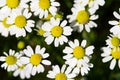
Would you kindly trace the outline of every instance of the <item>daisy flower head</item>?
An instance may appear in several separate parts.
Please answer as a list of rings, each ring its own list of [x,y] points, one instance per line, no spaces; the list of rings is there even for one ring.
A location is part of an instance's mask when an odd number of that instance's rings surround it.
[[[97,24],[92,20],[94,20],[98,19],[98,15],[95,15],[90,13],[86,10],[84,9],[86,8],[79,5],[73,5],[75,6],[71,9],[72,11],[72,15],[68,15],[67,18],[68,18],[70,23],[71,23],[71,25],[76,32],[77,29],[78,32],[82,32],[85,27],[85,30],[88,32],[90,32],[90,28],[97,27]]]
[[[72,73],[72,68],[70,67],[65,66],[67,65],[63,65],[61,69],[60,68],[58,65],[54,65],[56,66],[52,66],[52,69],[54,70],[48,71],[47,77],[52,79],[59,80],[75,80],[72,78],[76,77],[76,74],[74,73]]]
[[[114,35],[110,34],[112,35],[108,36],[108,40],[107,38],[106,43],[108,46],[109,47],[111,48],[118,47],[120,46],[120,36],[116,35],[112,34]]]
[[[14,70],[18,69],[18,64],[20,67],[21,63],[20,60],[19,60],[22,55],[23,54],[21,54],[17,52],[15,52],[15,51],[10,49],[9,52],[9,53],[8,55],[5,51],[4,54],[6,56],[0,56],[0,61],[2,62],[6,62],[2,64],[1,67],[5,69],[7,69],[7,71],[16,71]]]
[[[69,46],[66,46],[64,50],[63,49],[63,53],[67,54],[64,56],[63,55],[63,59],[67,60],[65,62],[65,64],[67,64],[73,68],[75,68],[80,69],[78,71],[81,69],[83,69],[83,72],[85,69],[85,73],[87,73],[86,70],[90,70],[87,68],[92,67],[93,67],[93,65],[89,63],[91,57],[91,53],[92,55],[93,53],[94,46],[90,46],[86,47],[87,41],[85,40],[82,41],[80,45],[79,41],[76,39],[75,38],[74,42],[70,41],[68,42]]]
[[[36,28],[38,28],[34,30],[36,30],[38,35],[43,36],[45,32],[42,28],[42,26],[44,23],[44,21],[43,20],[39,20],[36,24]]]
[[[113,13],[113,14],[117,20],[113,20],[109,21],[109,24],[113,26],[110,30],[110,32],[116,35],[119,35],[120,37],[120,13],[119,15],[120,11],[120,7],[119,9],[119,13],[118,14],[115,10]]]
[[[118,66],[120,69],[120,47],[116,47],[112,48],[108,47],[102,47],[103,54],[102,52],[101,56],[103,57],[102,61],[104,62],[102,63],[105,63],[109,61],[111,61],[109,69],[110,68],[112,71],[114,69],[117,62],[118,60]]]
[[[28,4],[26,4],[30,1],[28,0],[0,0],[0,5],[1,9],[3,9],[10,12],[14,9],[21,8],[28,8]],[[5,12],[3,12],[6,14],[9,14]]]
[[[35,49],[35,53],[33,50],[30,46],[27,46],[27,49],[24,49],[23,51],[25,55],[25,56],[20,58],[21,63],[27,66],[24,66],[27,68],[26,75],[36,75],[34,74],[38,73],[44,72],[45,69],[43,65],[51,65],[51,62],[48,60],[45,59],[50,56],[49,55],[48,53],[45,53],[45,48],[41,48],[38,44]]]
[[[65,43],[63,42],[68,42],[68,38],[65,36],[70,36],[72,32],[72,28],[69,26],[67,26],[67,21],[65,20],[61,22],[60,23],[60,19],[59,18],[55,19],[56,18],[51,18],[49,22],[44,23],[42,26],[42,28],[45,32],[44,36],[46,37],[45,41],[49,46],[54,40],[54,46],[57,47],[60,45],[63,45]]]
[[[9,16],[10,12],[3,9],[0,10],[0,16],[1,14],[0,19],[0,32],[2,36],[7,37],[8,37],[9,33],[10,33],[10,29],[12,25],[13,24],[9,24],[8,25],[7,20]],[[3,12],[6,11],[6,13]]]
[[[30,17],[32,16],[32,12],[31,14],[28,9],[24,9],[20,8],[18,9],[12,10],[11,14],[7,21],[9,24],[14,24],[10,27],[12,27],[10,31],[12,32],[9,32],[13,35],[16,35],[16,37],[20,37],[21,36],[25,37],[26,35],[26,31],[30,33],[31,31],[32,33],[32,29],[30,28],[34,27],[34,22],[35,24],[34,20],[31,20]]]
[[[55,16],[57,11],[57,7],[61,6],[60,5],[58,1],[57,3],[55,0],[31,0],[30,6],[32,13],[33,11],[35,16],[36,15],[37,16],[38,14],[39,18],[44,18],[45,16],[45,19],[48,15],[48,13],[53,14],[51,15]]]
[[[92,13],[97,12],[95,11],[99,9],[99,6],[103,6],[105,4],[105,0],[88,0],[89,13],[90,12]]]
[[[15,77],[20,76],[21,79],[25,79],[25,78],[29,79],[30,78],[30,74],[27,74],[27,68],[25,66],[27,65],[21,64],[23,65],[17,67],[19,68],[13,72],[13,76]]]

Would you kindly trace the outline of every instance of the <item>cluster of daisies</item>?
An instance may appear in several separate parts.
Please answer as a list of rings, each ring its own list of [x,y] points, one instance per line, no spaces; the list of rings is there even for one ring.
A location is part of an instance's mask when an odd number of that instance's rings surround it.
[[[103,54],[102,52],[101,56],[103,57],[102,61],[105,63],[106,62],[111,61],[109,69],[110,68],[112,71],[114,69],[117,62],[118,62],[119,69],[120,67],[120,13],[119,15],[120,11],[120,7],[119,9],[119,13],[118,14],[115,10],[113,13],[113,16],[114,14],[115,18],[118,18],[116,20],[112,20],[108,22],[111,26],[112,24],[112,28],[110,28],[110,32],[111,32],[109,37],[108,35],[108,39],[106,41],[107,46],[106,47],[102,47]]]
[[[98,15],[95,15],[95,13],[99,8],[99,6],[103,6],[106,2],[103,0],[74,0],[74,3],[72,9],[71,7],[72,14],[66,17],[69,21],[69,26],[67,20],[63,20],[62,16],[63,15],[59,14],[60,3],[55,1],[56,0],[0,0],[0,28],[0,32],[2,36],[6,37],[10,36],[21,37],[25,37],[26,35],[34,30],[37,31],[38,35],[43,36],[45,39],[46,44],[49,45],[53,44],[56,47],[60,47],[58,46],[65,44],[63,43],[68,43],[63,50],[63,54],[64,54],[63,58],[65,61],[61,68],[59,65],[52,65],[52,70],[48,71],[47,77],[52,79],[59,80],[71,80],[73,79],[80,74],[83,76],[87,74],[93,66],[93,65],[90,61],[92,57],[94,46],[88,46],[86,40],[82,40],[81,43],[78,39],[74,39],[74,41],[69,41],[68,38],[72,33],[72,31],[75,31],[82,32],[85,27],[86,32],[90,32],[90,28],[97,27],[97,24],[93,21],[97,19],[98,19]],[[30,78],[30,77],[35,75],[38,73],[43,73],[45,70],[45,65],[50,66],[51,66],[52,62],[46,59],[50,56],[49,53],[45,53],[46,49],[44,46],[43,48],[39,45],[36,46],[34,51],[33,49],[34,48],[28,45],[27,47],[19,52],[15,52],[15,50],[10,49],[8,54],[4,51],[5,56],[1,56],[0,59],[1,62],[5,62],[0,66],[3,68],[7,70],[8,72],[11,71],[13,72],[13,76],[17,76],[19,75],[21,79]],[[115,38],[111,44],[116,44],[117,37],[115,37]],[[39,19],[38,21],[34,20],[34,17]],[[118,51],[120,47],[118,47],[114,50]],[[116,12],[115,15],[119,15]],[[118,24],[120,23],[118,22],[114,22]],[[117,52],[115,52],[115,57],[116,55]],[[117,45],[120,42],[118,41]]]

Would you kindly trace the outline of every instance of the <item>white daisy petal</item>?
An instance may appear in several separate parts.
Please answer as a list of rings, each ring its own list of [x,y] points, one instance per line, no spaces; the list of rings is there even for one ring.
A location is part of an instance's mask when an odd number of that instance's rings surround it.
[[[116,64],[116,60],[114,59],[113,59],[110,64],[110,69],[113,70]]]

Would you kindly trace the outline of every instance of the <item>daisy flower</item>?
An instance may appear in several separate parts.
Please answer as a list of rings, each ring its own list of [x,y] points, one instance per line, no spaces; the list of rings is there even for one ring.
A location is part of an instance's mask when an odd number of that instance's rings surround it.
[[[23,54],[19,54],[17,51],[15,54],[15,51],[10,49],[9,52],[9,56],[5,51],[4,54],[6,56],[1,56],[0,59],[1,62],[6,62],[2,64],[1,67],[5,69],[7,69],[7,71],[16,71],[14,70],[18,69],[18,64],[20,67],[21,63],[19,59],[22,55]]]
[[[7,37],[8,37],[9,33],[10,33],[10,29],[12,24],[8,24],[7,21],[8,17],[10,13],[10,12],[3,9],[0,10],[0,16],[1,14],[0,19],[0,32],[2,36]],[[6,13],[5,14],[5,12],[6,12]]]
[[[89,13],[86,9],[85,11],[85,7],[81,7],[80,5],[73,5],[75,6],[71,9],[72,11],[72,15],[68,15],[67,18],[68,18],[70,23],[71,23],[71,25],[75,31],[78,30],[78,32],[82,32],[85,27],[85,30],[88,32],[90,32],[90,28],[97,27],[97,24],[92,20],[94,20],[98,19],[98,15],[96,15]]]
[[[32,33],[32,29],[30,28],[34,27],[34,22],[35,24],[34,20],[29,19],[32,15],[33,14],[29,12],[28,9],[24,9],[21,8],[13,10],[10,16],[7,21],[9,24],[14,24],[10,27],[12,27],[11,30],[11,34],[13,34],[17,36],[15,37],[20,37],[21,36],[25,37],[26,35],[26,31],[30,33],[31,31]]]
[[[52,69],[54,70],[48,71],[47,77],[52,79],[59,80],[75,80],[73,79],[72,78],[76,77],[76,74],[72,73],[72,68],[70,67],[66,67],[66,65],[63,65],[61,69],[60,68],[58,65],[54,65],[56,66],[52,66]]]
[[[115,17],[116,19],[117,17],[117,20],[113,20],[109,21],[109,24],[113,26],[110,30],[110,32],[116,35],[119,35],[120,37],[120,14],[115,11],[114,10],[113,14]],[[119,11],[120,13],[120,9],[119,7]]]
[[[112,71],[114,69],[117,61],[118,61],[118,66],[120,69],[120,47],[116,47],[112,48],[108,47],[103,47],[102,49],[103,53],[100,55],[104,58],[102,59],[103,63],[105,63],[109,61],[111,61],[109,69],[110,68]]]
[[[14,71],[13,76],[17,77],[19,75],[21,79],[25,79],[25,78],[29,79],[30,78],[30,74],[27,74],[27,68],[25,66],[27,65],[22,64],[24,65],[18,66],[18,69]]]
[[[112,35],[111,33],[110,37],[109,35],[107,40],[106,41],[106,45],[107,43],[108,47],[114,48],[115,47],[119,47],[120,45],[120,37],[117,35]]]
[[[28,4],[26,4],[30,1],[28,0],[0,0],[0,5],[1,9],[3,9],[10,12],[14,9],[21,8],[28,8]],[[7,13],[5,12],[5,14],[9,14]]]
[[[30,6],[32,13],[33,11],[35,16],[36,15],[37,16],[38,14],[39,18],[41,18],[45,17],[45,19],[48,15],[48,13],[50,13],[54,16],[55,16],[57,11],[57,7],[61,6],[60,5],[57,1],[56,3],[55,0],[31,0]]]
[[[36,28],[38,28],[34,30],[38,32],[36,33],[41,36],[43,36],[45,32],[42,28],[42,26],[44,23],[44,21],[40,20],[36,23]]]
[[[51,20],[50,21],[43,24],[42,27],[42,28],[45,32],[44,36],[46,37],[45,41],[49,46],[54,40],[54,44],[56,48],[57,46],[58,48],[59,44],[62,45],[65,43],[63,42],[68,42],[68,40],[66,36],[67,36],[71,35],[72,31],[71,27],[69,26],[65,26],[67,25],[67,21],[65,20],[60,23],[60,19],[58,17],[57,19],[51,18]]]
[[[94,46],[90,46],[86,47],[87,42],[85,41],[87,40],[83,40],[81,43],[81,46],[78,40],[76,39],[75,38],[74,42],[70,41],[68,42],[69,46],[66,46],[64,50],[63,49],[63,53],[67,54],[64,56],[63,55],[63,59],[67,60],[65,62],[65,64],[67,64],[73,68],[75,68],[79,69],[80,72],[80,69],[84,68],[83,69],[82,71],[85,71],[80,73],[84,74],[82,73],[86,72],[87,74],[86,70],[90,70],[87,68],[92,67],[93,67],[93,65],[89,63],[91,56],[91,55],[93,52]]]
[[[27,49],[24,49],[23,51],[25,55],[25,56],[20,58],[21,63],[26,65],[27,70],[26,73],[27,75],[31,75],[29,74],[34,75],[37,73],[44,72],[45,69],[44,69],[43,65],[51,65],[51,62],[48,60],[45,59],[50,56],[49,55],[48,53],[45,53],[45,48],[40,48],[40,47],[38,44],[35,49],[35,53],[33,50],[30,46],[27,46]]]

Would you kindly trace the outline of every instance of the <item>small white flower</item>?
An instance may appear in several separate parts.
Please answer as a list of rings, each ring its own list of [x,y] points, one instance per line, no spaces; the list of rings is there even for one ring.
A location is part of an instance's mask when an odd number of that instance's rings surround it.
[[[8,24],[7,21],[8,17],[10,13],[9,11],[6,11],[6,15],[4,12],[4,9],[1,9],[0,12],[0,16],[1,14],[0,19],[0,32],[2,36],[7,37],[8,37],[9,34],[11,29],[10,29],[12,24]]]
[[[120,37],[118,35],[114,35],[110,34],[112,35],[108,36],[108,39],[106,41],[106,45],[108,45],[108,47],[112,48],[120,46]]]
[[[9,56],[5,51],[4,54],[6,56],[0,56],[0,61],[2,62],[6,62],[2,64],[1,67],[5,69],[7,69],[7,71],[14,71],[19,68],[17,67],[21,65],[19,58],[23,55],[21,53],[20,55],[17,51],[15,54],[15,51],[10,49],[9,52]]]
[[[63,65],[61,69],[60,69],[58,65],[54,65],[56,66],[52,66],[53,71],[52,69],[52,71],[48,71],[47,77],[52,79],[59,80],[75,80],[71,78],[77,77],[76,76],[76,74],[72,73],[72,68],[71,67],[67,67],[67,68],[66,70],[66,65]]]
[[[42,27],[42,28],[45,32],[44,36],[46,37],[45,41],[49,46],[54,40],[54,44],[56,48],[57,46],[58,48],[59,44],[62,45],[65,43],[63,42],[68,42],[68,38],[65,36],[67,36],[71,35],[72,31],[71,27],[69,26],[65,26],[67,25],[67,21],[65,20],[60,23],[60,19],[58,17],[57,19],[51,18],[51,20],[50,21],[43,24]]]
[[[10,31],[12,32],[9,32],[13,35],[16,35],[16,37],[20,37],[21,36],[25,37],[26,35],[26,31],[30,33],[31,31],[32,33],[32,29],[30,28],[34,27],[34,23],[35,23],[33,20],[29,19],[32,15],[33,14],[29,12],[28,9],[24,9],[20,8],[18,9],[12,10],[11,14],[7,21],[9,24],[14,24],[10,27],[12,27]]]
[[[28,8],[28,4],[26,4],[30,1],[28,0],[0,0],[0,5],[1,9],[4,9],[4,13],[7,14],[9,14],[5,11],[11,12],[13,10],[19,8]],[[12,13],[10,13],[10,14],[11,14]]]
[[[112,71],[115,67],[117,59],[118,61],[118,66],[120,69],[120,47],[116,47],[112,48],[108,47],[102,47],[103,53],[100,55],[104,58],[102,59],[103,63],[105,63],[109,61],[111,61],[109,69],[110,68]]]
[[[27,46],[27,49],[24,49],[23,51],[26,56],[20,58],[21,63],[27,65],[25,66],[27,69],[26,74],[29,75],[35,75],[37,73],[44,72],[45,68],[44,69],[43,65],[51,65],[51,62],[48,60],[45,59],[50,56],[49,55],[48,53],[45,53],[45,48],[40,48],[40,47],[38,44],[35,49],[35,53],[33,50],[30,46]]]
[[[61,5],[57,2],[54,1],[56,0],[31,0],[30,6],[32,13],[33,11],[35,16],[36,15],[37,16],[38,14],[39,18],[41,18],[45,17],[45,19],[48,15],[48,13],[50,13],[54,16],[55,16],[57,11],[57,7]]]
[[[14,71],[13,76],[17,77],[19,75],[21,79],[25,79],[25,78],[29,79],[30,78],[30,74],[27,73],[27,68],[25,66],[27,65],[20,65],[22,66],[18,66],[18,69]]]
[[[70,41],[68,42],[69,46],[66,46],[64,50],[63,49],[63,53],[67,54],[66,55],[62,57],[67,61],[64,62],[73,68],[78,69],[78,73],[77,71],[78,74],[81,68],[81,71],[83,69],[85,69],[85,71],[83,70],[84,71],[80,73],[83,75],[85,74],[83,73],[86,73],[90,70],[87,68],[91,67],[89,68],[93,67],[93,65],[89,63],[91,55],[93,52],[94,46],[89,46],[86,48],[85,49],[86,45],[86,42],[87,44],[86,40],[84,40],[81,42],[81,46],[78,40],[76,39],[75,38],[74,42]]]
[[[90,32],[90,28],[97,27],[97,24],[92,20],[94,20],[98,19],[98,15],[96,15],[92,14],[85,10],[85,7],[81,7],[80,5],[73,5],[75,6],[71,9],[72,11],[72,15],[68,15],[67,18],[68,18],[70,23],[71,23],[71,28],[72,26],[75,31],[77,30],[78,32],[82,32],[84,28],[86,28],[84,29],[88,32]]]
[[[88,4],[89,0],[74,0],[74,3],[82,6],[86,6]]]
[[[38,28],[34,30],[36,30],[38,35],[43,36],[45,32],[42,28],[42,26],[44,23],[44,21],[40,20],[36,23],[36,28]]]
[[[120,36],[120,14],[119,14],[115,11],[114,10],[113,14],[115,17],[116,18],[119,20],[115,20],[109,21],[109,24],[112,25],[114,26],[110,29],[110,32],[116,35]],[[120,13],[120,9],[119,7],[119,11]]]

